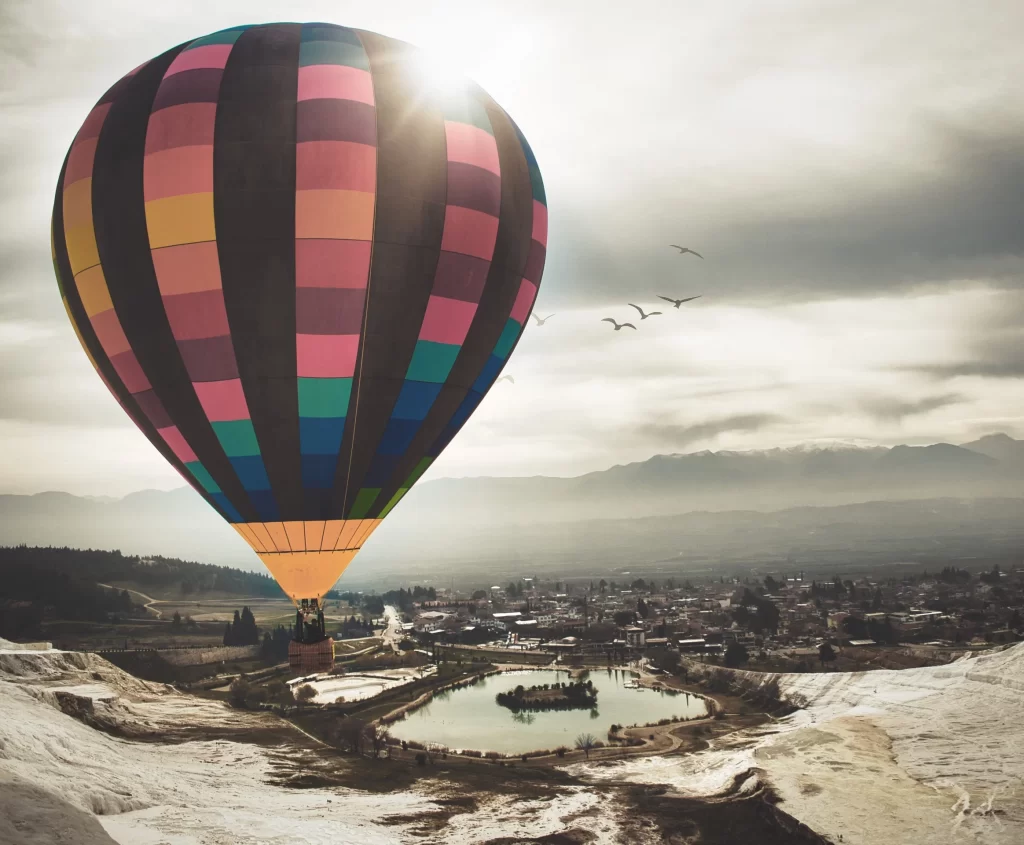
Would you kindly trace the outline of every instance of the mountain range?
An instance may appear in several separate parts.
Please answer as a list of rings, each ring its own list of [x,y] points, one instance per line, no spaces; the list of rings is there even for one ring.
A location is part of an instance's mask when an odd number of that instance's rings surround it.
[[[742,557],[770,536],[781,537],[773,524],[796,526],[786,542],[837,521],[864,525],[865,508],[846,508],[856,503],[907,502],[902,508],[872,506],[871,537],[919,531],[922,515],[943,510],[909,505],[912,501],[946,499],[961,503],[976,499],[1014,499],[1024,496],[1024,442],[998,433],[969,443],[887,447],[833,444],[749,452],[712,451],[654,456],[647,460],[574,477],[483,477],[433,480],[416,485],[354,562],[351,573],[392,570],[412,563],[492,561],[511,564],[542,555],[560,560],[675,557],[683,546],[698,558],[715,559],[731,548]],[[30,495],[0,495],[0,543],[123,549],[128,554],[158,554],[256,569],[261,565],[240,538],[188,488],[169,491],[141,491],[117,500],[52,492]],[[845,533],[843,542],[867,542],[867,534],[861,530]],[[1008,525],[1019,515],[1012,509],[1005,516]],[[938,521],[933,516],[925,520],[934,532]],[[808,521],[801,509],[818,514]],[[886,527],[886,511],[894,523]]]

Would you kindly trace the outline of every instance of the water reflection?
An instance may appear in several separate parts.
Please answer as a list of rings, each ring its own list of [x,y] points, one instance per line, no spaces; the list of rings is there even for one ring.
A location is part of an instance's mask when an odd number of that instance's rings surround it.
[[[604,740],[604,731],[613,724],[629,725],[650,723],[669,718],[694,718],[707,714],[701,697],[666,690],[656,691],[635,687],[635,673],[616,669],[592,670],[590,677],[598,691],[598,707],[586,710],[556,710],[513,714],[495,703],[495,693],[505,692],[520,684],[524,686],[568,682],[577,678],[564,671],[540,670],[523,670],[491,676],[474,685],[445,693],[391,727],[391,734],[400,739],[434,742],[451,748],[486,750],[510,753],[572,745],[579,734],[589,732]]]

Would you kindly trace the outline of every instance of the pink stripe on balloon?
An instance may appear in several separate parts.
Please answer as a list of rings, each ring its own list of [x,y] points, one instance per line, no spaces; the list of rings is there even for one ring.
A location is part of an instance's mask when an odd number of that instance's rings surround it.
[[[356,359],[359,343],[359,335],[324,335],[296,334],[297,352],[297,376],[302,377],[354,377]]]
[[[441,250],[478,257],[489,261],[492,260],[498,227],[498,218],[478,211],[457,206],[447,206],[442,237]]]
[[[514,305],[510,314],[510,318],[522,324],[526,321],[535,299],[537,291],[537,286],[530,281],[524,278],[521,283]]]
[[[150,251],[161,294],[165,297],[210,290],[216,290],[222,288],[217,241],[210,241],[165,247]]]
[[[102,349],[109,359],[129,350],[130,346],[114,309],[110,308],[104,311],[94,315],[90,318],[90,322]]]
[[[65,188],[84,178],[91,177],[98,138],[91,138],[75,144],[71,149],[67,159],[64,181]]]
[[[419,335],[420,340],[457,345],[461,345],[464,341],[477,310],[477,304],[449,298],[430,295]]]
[[[217,337],[230,334],[222,290],[218,289],[163,297],[163,305],[175,340],[191,340]]]
[[[371,193],[376,190],[376,148],[370,145],[341,141],[313,141],[296,144],[296,190],[337,189],[361,191]]]
[[[547,245],[548,215],[547,207],[534,199],[533,207],[532,239],[546,246]]]
[[[203,68],[216,68],[223,69],[226,65],[233,44],[212,44],[185,50],[178,55],[168,68],[163,78],[165,78],[184,71]]]
[[[145,156],[144,163],[144,200],[148,201],[185,194],[213,192],[213,145],[208,146],[185,146],[162,150]]]
[[[197,460],[197,456],[185,440],[179,429],[175,426],[169,427],[157,430],[161,436],[178,459],[183,463],[189,463]]]
[[[133,394],[152,388],[133,352],[129,350],[110,357],[110,362],[120,378],[128,392]]]
[[[86,140],[98,137],[104,121],[110,109],[112,104],[108,102],[98,105],[92,109],[80,129],[75,139],[74,144],[78,144]]]
[[[367,241],[324,239],[299,239],[295,241],[296,259],[296,287],[342,288],[365,289],[368,281],[372,243]]]
[[[298,101],[317,99],[339,99],[352,100],[374,106],[373,87],[370,73],[360,69],[342,65],[313,65],[300,67],[298,73]]]
[[[193,386],[197,396],[210,422],[242,420],[250,418],[244,393],[240,379],[210,382],[194,382]]]
[[[445,120],[445,131],[447,147],[447,160],[478,166],[500,176],[500,167],[497,146],[494,138],[482,129],[463,123]]]

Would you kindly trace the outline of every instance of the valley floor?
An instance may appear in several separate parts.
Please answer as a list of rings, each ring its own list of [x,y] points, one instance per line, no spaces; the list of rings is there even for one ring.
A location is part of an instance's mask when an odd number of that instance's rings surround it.
[[[176,845],[451,842],[678,843],[792,843],[825,841],[795,820],[843,843],[987,843],[1020,843],[1024,834],[1024,645],[947,666],[894,672],[782,676],[783,688],[808,698],[808,708],[776,723],[717,738],[706,752],[539,770],[475,767],[469,783],[459,771],[343,757],[270,714],[241,712],[133,678],[96,656],[69,652],[28,652],[0,645],[0,843],[103,845]]]

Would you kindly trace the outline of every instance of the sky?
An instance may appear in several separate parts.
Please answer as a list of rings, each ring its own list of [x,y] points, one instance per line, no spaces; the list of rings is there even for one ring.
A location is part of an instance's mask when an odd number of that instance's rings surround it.
[[[527,329],[506,370],[516,381],[498,384],[427,476],[577,474],[673,451],[764,448],[834,440],[880,444],[962,442],[997,431],[1024,437],[1024,103],[1018,89],[1024,73],[1024,5],[1019,2],[776,2],[633,2],[558,2],[178,2],[171,4],[6,0],[0,7],[0,492],[28,493],[55,489],[98,496],[181,486],[181,480],[131,424],[92,371],[63,312],[50,264],[48,223],[55,184],[66,149],[92,104],[116,78],[171,46],[232,24],[282,20],[322,20],[377,31],[424,47],[442,71],[464,73],[482,85],[512,115],[530,141],[545,177],[550,223],[547,264],[535,311],[551,321]],[[658,294],[702,297],[674,311]],[[603,317],[635,321],[639,329],[614,332]],[[627,302],[666,312],[641,322]],[[706,257],[678,256],[671,243],[692,247]]]

